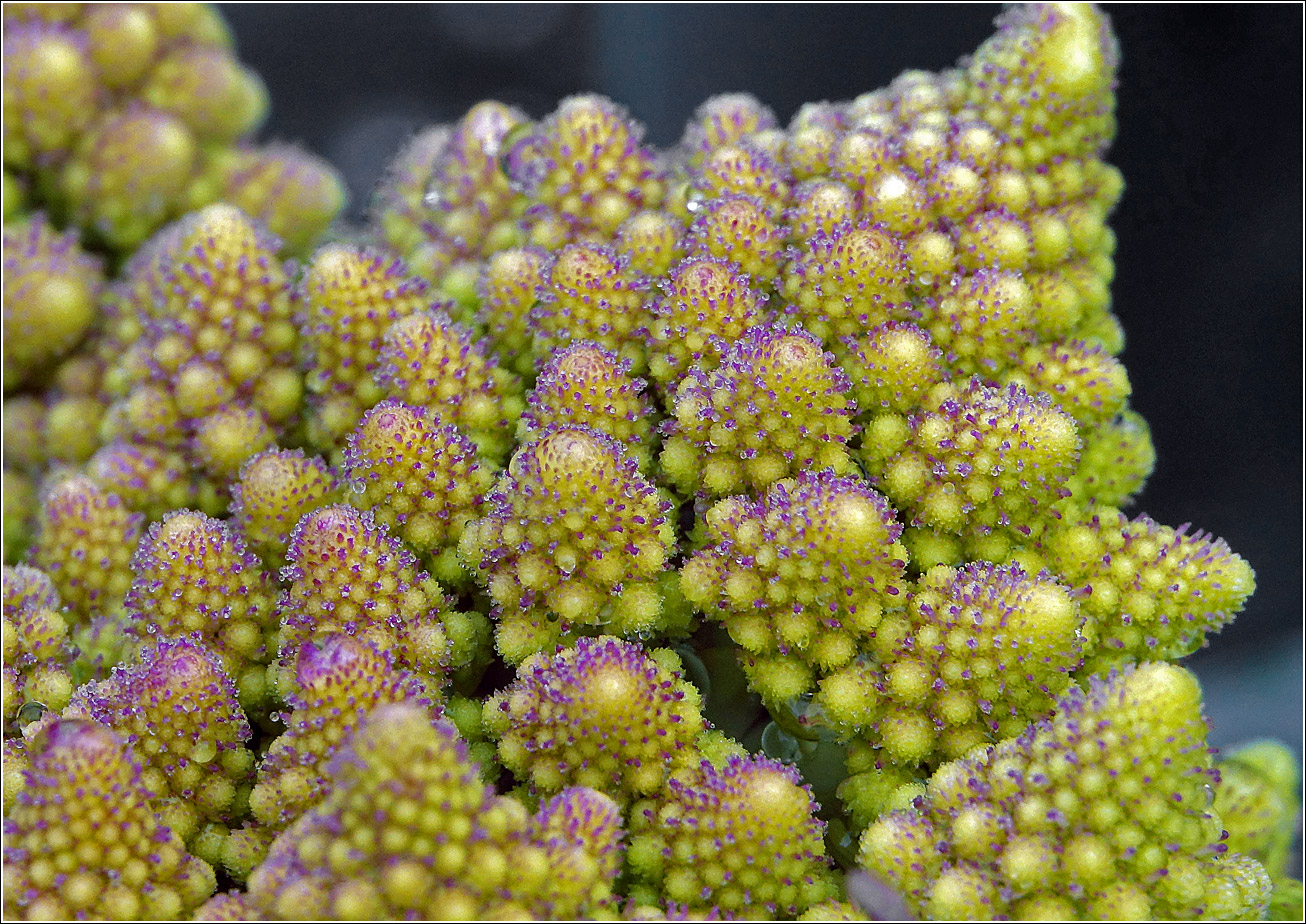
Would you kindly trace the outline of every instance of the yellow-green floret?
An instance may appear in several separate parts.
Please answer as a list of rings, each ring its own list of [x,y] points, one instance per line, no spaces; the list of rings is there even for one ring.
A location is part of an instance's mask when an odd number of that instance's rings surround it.
[[[855,467],[847,449],[856,408],[847,394],[851,388],[847,377],[815,337],[802,329],[776,325],[749,328],[740,339],[723,348],[720,367],[709,373],[693,367],[675,389],[671,418],[661,426],[665,441],[661,458],[662,470],[683,495],[721,496],[744,491],[762,491],[775,482],[805,470],[833,469],[843,475]]]
[[[644,391],[646,382],[630,374],[630,363],[596,343],[580,341],[555,351],[539,372],[534,388],[527,396],[527,406],[519,422],[517,432],[519,442],[527,441],[551,427],[585,426],[609,435],[623,444],[627,453],[636,460],[641,470],[647,472],[651,460],[652,410]]]
[[[319,457],[305,455],[302,450],[269,450],[248,459],[231,487],[231,510],[233,521],[251,547],[275,569],[280,567],[294,527],[305,514],[315,509],[341,500],[341,489],[333,472]]]
[[[0,714],[7,726],[17,718],[25,705],[31,703],[55,713],[63,709],[73,694],[74,682],[71,671],[75,650],[70,643],[70,622],[61,611],[57,591],[44,573],[25,565],[3,568],[3,710]]]
[[[550,247],[595,236],[609,237],[625,220],[642,208],[658,208],[663,198],[665,182],[651,151],[640,144],[643,128],[627,117],[625,111],[604,97],[592,93],[565,98],[548,118],[509,140],[504,155],[509,179],[523,189],[537,207],[529,216],[530,242]]]
[[[498,754],[506,767],[541,794],[550,795],[570,786],[585,786],[601,791],[623,806],[661,790],[670,773],[696,767],[701,758],[694,743],[706,729],[698,691],[681,677],[679,659],[666,649],[647,652],[637,644],[606,637],[578,640],[575,646],[552,655],[538,654],[521,663],[515,684],[486,701],[484,725],[498,741]]]
[[[3,301],[3,333],[4,387],[7,391],[42,372],[78,344],[97,316],[97,302],[104,283],[100,261],[82,250],[74,234],[60,234],[43,213],[5,225],[3,235],[3,267],[5,279]]]
[[[649,373],[668,395],[692,365],[709,371],[718,367],[724,347],[742,337],[750,327],[771,322],[774,312],[767,309],[767,297],[749,286],[749,278],[729,261],[700,254],[682,261],[667,273],[661,284],[663,295],[651,304],[653,317],[649,332]]]
[[[797,248],[778,285],[786,300],[786,313],[829,346],[844,337],[857,335],[888,320],[906,320],[911,310],[907,295],[908,275],[905,256],[898,240],[883,228],[861,221],[840,223],[828,233],[819,233]]]
[[[306,377],[306,388],[313,397],[309,419],[309,437],[315,447],[326,451],[335,445],[356,425],[363,412],[385,396],[385,389],[374,380],[385,333],[397,320],[430,307],[425,281],[408,276],[404,264],[342,243],[320,248],[309,265],[303,280],[303,341],[311,355],[313,371]]]
[[[706,513],[708,547],[691,558],[681,570],[681,589],[687,601],[724,624],[738,647],[751,687],[776,707],[814,690],[820,681],[845,669],[868,646],[885,612],[905,606],[905,550],[897,541],[902,530],[885,498],[860,479],[824,471],[803,473],[774,485],[760,502],[741,497],[723,500]]]
[[[329,632],[341,632],[364,640],[393,659],[396,666],[434,677],[434,686],[440,686],[450,669],[468,664],[476,654],[474,616],[452,612],[440,585],[419,568],[415,556],[368,512],[343,504],[324,507],[304,516],[293,533],[282,578],[288,584],[277,603],[281,619],[279,679],[294,683],[287,675],[301,647],[313,638]],[[284,685],[279,690],[284,695],[294,689]]]
[[[698,779],[669,781],[669,794],[658,805],[645,830],[632,839],[628,861],[636,881],[631,895],[686,904],[691,912],[714,909],[756,920],[795,915],[838,894],[823,844],[824,823],[816,818],[817,805],[793,767],[761,757],[730,757],[720,769],[705,761]]]
[[[1176,529],[1156,523],[1143,514],[1130,521],[1112,507],[1069,510],[1056,527],[1050,529],[1042,546],[1049,567],[1069,586],[1078,590],[1090,635],[1082,671],[1085,676],[1138,659],[1179,659],[1206,645],[1207,635],[1218,631],[1235,617],[1255,588],[1255,574],[1246,560],[1232,551],[1225,541],[1198,531],[1190,533],[1186,525]]]
[[[666,604],[665,565],[673,549],[673,525],[668,518],[670,505],[639,472],[636,464],[612,437],[583,428],[552,428],[519,449],[487,501],[487,516],[468,525],[459,550],[495,603],[496,639],[500,654],[512,665],[575,634],[602,632],[625,634],[683,631],[682,615]]]
[[[178,509],[150,527],[132,559],[133,581],[125,602],[130,629],[137,639],[175,638],[197,632],[219,657],[237,687],[241,704],[252,712],[266,712],[271,700],[266,667],[276,654],[278,624],[273,583],[257,558],[248,552],[240,536],[226,523],[196,512]]]
[[[130,512],[117,495],[104,491],[85,476],[71,474],[56,480],[48,486],[42,498],[33,557],[34,564],[50,576],[62,601],[70,606],[74,621],[83,622],[98,614],[111,614],[119,609],[132,581],[131,560],[143,523],[141,515]]]
[[[1277,880],[1291,872],[1288,865],[1293,842],[1301,815],[1300,774],[1295,756],[1285,744],[1271,740],[1259,740],[1241,746],[1221,755],[1215,764],[1221,778],[1215,789],[1214,811],[1218,812],[1228,834],[1227,844],[1231,852],[1241,853],[1262,863],[1268,873]]]
[[[501,368],[490,354],[486,343],[476,339],[470,329],[450,319],[445,306],[415,313],[395,322],[385,333],[374,378],[383,395],[415,406],[429,408],[467,434],[485,457],[501,465],[512,449],[514,431],[524,405],[519,377]]]
[[[262,913],[275,918],[323,917],[349,918],[504,919],[527,916],[584,916],[606,902],[615,862],[601,859],[603,848],[620,841],[614,813],[560,815],[561,807],[546,806],[537,821],[515,800],[496,796],[483,782],[454,729],[417,706],[387,705],[371,713],[330,765],[329,791],[323,802],[273,842],[267,861],[250,877],[250,902]],[[590,862],[577,850],[564,862],[565,839],[576,840],[583,824],[602,836],[584,839]],[[560,888],[554,888],[552,867],[557,868]]]
[[[533,336],[532,349],[539,365],[558,348],[577,341],[597,342],[630,362],[634,373],[642,374],[647,367],[647,340],[651,316],[647,297],[648,280],[628,267],[627,262],[608,246],[597,244],[572,244],[560,249],[552,263],[547,280],[528,319]]]
[[[908,767],[957,758],[979,746],[1013,736],[1053,709],[1053,698],[1065,692],[1081,659],[1083,619],[1067,589],[1046,576],[1032,577],[1014,565],[1002,567],[981,561],[958,569],[938,565],[921,577],[906,608],[883,617],[869,646],[872,658],[823,684],[818,700],[832,724],[864,729],[861,736],[877,749],[881,761]]]
[[[80,687],[70,712],[92,718],[119,733],[144,761],[142,783],[156,795],[156,809],[172,830],[190,845],[205,821],[230,822],[244,813],[253,780],[255,757],[246,746],[253,732],[236,696],[236,688],[217,655],[198,633],[152,643],[144,648],[137,659],[118,666],[107,680]]]
[[[371,510],[375,518],[410,547],[430,559],[436,578],[451,583],[461,583],[466,577],[455,550],[468,521],[480,515],[484,497],[493,482],[494,469],[477,458],[476,445],[458,427],[446,422],[433,410],[429,410],[386,399],[367,412],[346,442],[343,474],[355,492],[354,502],[361,508]]]
[[[942,401],[936,409],[913,416],[904,449],[871,471],[877,483],[914,526],[970,537],[984,537],[995,531],[1027,537],[1049,508],[1066,493],[1063,486],[1077,466],[1080,444],[1074,420],[1054,406],[1046,396],[1027,393],[1015,383],[1003,389],[990,388],[974,378],[968,386]]]
[[[419,675],[394,667],[390,659],[361,640],[339,633],[326,633],[301,646],[295,665],[295,691],[285,696],[292,710],[285,718],[286,731],[273,740],[258,768],[257,782],[248,798],[253,818],[268,831],[281,832],[321,800],[327,791],[326,767],[329,761],[358,724],[374,709],[385,704],[410,701],[438,716],[441,711]]]
[[[1074,688],[1058,702],[1055,717],[1033,726],[1021,736],[940,768],[914,807],[884,816],[868,829],[861,840],[860,863],[904,893],[914,913],[937,920],[1013,917],[1255,919],[1267,907],[1270,879],[1254,859],[1224,855],[1221,820],[1210,809],[1210,787],[1215,784],[1197,680],[1182,667],[1148,663],[1105,678],[1093,678],[1086,693]]]
[[[176,919],[187,916],[213,892],[216,883],[213,868],[187,853],[181,839],[156,817],[140,761],[122,738],[106,727],[84,719],[64,719],[49,725],[29,744],[30,767],[26,772],[26,785],[5,821],[5,916],[23,920],[69,919],[78,916],[123,920]]]

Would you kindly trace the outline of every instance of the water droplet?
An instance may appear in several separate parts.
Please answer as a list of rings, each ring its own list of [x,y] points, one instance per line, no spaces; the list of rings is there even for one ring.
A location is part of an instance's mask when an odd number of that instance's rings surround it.
[[[761,737],[762,750],[769,757],[774,759],[792,763],[796,761],[799,755],[799,745],[797,740],[773,721],[766,726]]]

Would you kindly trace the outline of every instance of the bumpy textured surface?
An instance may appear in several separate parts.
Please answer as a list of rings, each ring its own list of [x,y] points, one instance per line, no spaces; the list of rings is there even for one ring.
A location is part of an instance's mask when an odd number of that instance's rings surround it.
[[[315,396],[309,434],[316,446],[326,449],[336,444],[357,422],[363,411],[385,395],[382,387],[372,380],[379,362],[383,336],[392,323],[429,307],[426,282],[409,276],[403,264],[360,249],[333,244],[318,251],[304,276],[303,290],[305,327],[301,334],[313,358],[314,371],[307,377],[306,388]]]
[[[3,239],[3,265],[5,276],[3,310],[4,354],[4,387],[6,391],[39,372],[76,345],[95,319],[97,302],[103,282],[101,262],[82,250],[73,234],[59,234],[41,213],[25,221],[5,224]]]
[[[24,920],[68,918],[79,915],[125,920],[177,918],[187,915],[213,892],[215,881],[211,867],[187,853],[179,837],[155,818],[139,760],[117,734],[102,726],[82,719],[68,719],[51,724],[32,742],[27,784],[5,821],[5,915]]]
[[[550,428],[572,426],[589,427],[612,437],[624,445],[626,451],[646,473],[651,461],[651,408],[644,392],[646,382],[630,374],[631,364],[596,343],[581,341],[555,351],[540,369],[534,388],[527,396],[527,403],[518,425],[517,438],[523,443]]]
[[[1174,665],[1234,619],[1255,586],[1251,567],[1217,538],[1125,511],[1157,459],[1146,422],[1134,411],[1111,294],[1120,173],[1107,164],[1119,55],[1106,17],[1091,6],[1030,4],[1003,12],[994,35],[953,69],[906,72],[880,91],[801,107],[786,127],[761,100],[727,93],[698,107],[677,146],[656,152],[627,113],[597,94],[571,96],[541,120],[495,100],[416,134],[391,166],[365,222],[325,232],[345,190],[330,166],[296,147],[249,143],[269,104],[214,8],[200,4],[4,4],[4,555],[4,667],[5,917],[834,919],[933,917],[1301,917],[1301,882],[1291,864],[1298,782],[1293,760],[1264,742],[1226,755],[1214,777],[1195,682]]]
[[[295,693],[286,696],[292,711],[285,717],[286,731],[272,742],[258,769],[258,780],[249,797],[251,813],[260,825],[278,833],[320,801],[327,791],[325,774],[327,765],[342,743],[366,715],[383,704],[410,701],[438,716],[439,710],[427,692],[427,686],[418,675],[394,668],[390,660],[363,641],[335,632],[320,637],[302,646],[295,664]]]
[[[722,348],[720,367],[709,374],[694,366],[676,388],[671,418],[662,426],[665,440],[661,461],[665,475],[685,495],[721,496],[745,490],[760,491],[779,480],[805,470],[832,469],[842,475],[854,469],[846,445],[852,435],[854,407],[847,396],[850,386],[846,375],[815,338],[801,329],[778,326],[754,326],[731,344]]]
[[[478,516],[494,476],[493,468],[477,459],[475,444],[455,426],[444,422],[435,412],[387,399],[367,412],[345,444],[343,473],[353,489],[358,506],[371,510],[376,519],[418,553],[430,556],[437,577],[448,582],[461,582],[465,576],[455,550],[468,521]]]
[[[695,911],[713,908],[750,918],[793,915],[832,896],[836,890],[825,855],[821,823],[814,819],[812,797],[792,767],[762,758],[733,758],[721,770],[705,762],[699,780],[669,782],[670,793],[644,831],[634,837],[630,848],[632,869],[642,884]]]
[[[125,602],[130,629],[138,639],[173,638],[197,632],[219,657],[239,690],[242,705],[254,710],[269,700],[265,666],[275,657],[277,625],[274,587],[257,558],[246,550],[243,542],[226,523],[193,511],[175,511],[150,527],[132,562],[134,578]]]
[[[515,684],[486,702],[484,725],[498,741],[499,755],[505,766],[546,795],[576,784],[599,790],[622,805],[660,790],[671,773],[698,764],[695,741],[706,729],[698,691],[681,678],[679,659],[666,649],[647,653],[639,646],[611,637],[579,640],[574,648],[565,649],[552,656],[536,655],[521,664]]]
[[[523,407],[520,380],[494,363],[483,343],[477,341],[468,327],[452,321],[445,310],[439,308],[411,315],[395,323],[386,333],[375,378],[385,395],[415,406],[431,406],[470,436],[484,456],[501,464],[511,450],[514,424]]]
[[[275,145],[254,148],[246,141],[264,120],[270,103],[260,78],[236,60],[227,27],[215,9],[205,4],[81,4],[57,6],[15,3],[4,10],[4,137],[6,178],[10,169],[37,189],[37,197],[98,245],[125,255],[165,223],[222,198],[265,221],[301,250],[315,240],[344,206],[344,185],[332,167],[303,153]]]
[[[1221,821],[1210,809],[1210,788],[1216,778],[1207,749],[1197,681],[1181,667],[1149,662],[1124,673],[1093,680],[1086,694],[1075,690],[1059,702],[1056,716],[1010,741],[941,768],[931,780],[924,798],[911,809],[883,816],[862,837],[859,861],[901,890],[917,913],[937,918],[989,918],[1002,915],[1087,917],[1255,919],[1265,909],[1270,893],[1269,877],[1254,859],[1223,855]]]
[[[198,633],[147,645],[136,660],[115,668],[109,679],[80,688],[72,709],[120,733],[143,760],[142,784],[156,794],[156,806],[173,831],[190,844],[205,821],[228,821],[243,814],[254,772],[255,756],[245,747],[253,733],[236,696],[236,687],[217,656]]]
[[[487,586],[496,607],[498,649],[513,665],[577,632],[648,633],[676,628],[677,614],[664,606],[665,582],[659,582],[673,544],[673,528],[667,516],[669,507],[615,440],[589,428],[554,428],[519,449],[489,498],[487,516],[468,525],[459,552]]]
[[[457,614],[447,614],[448,602],[439,585],[418,568],[415,556],[368,513],[346,505],[332,505],[307,514],[295,528],[282,577],[288,584],[277,603],[281,617],[280,660],[283,673],[293,664],[301,647],[315,637],[334,631],[360,638],[393,658],[395,665],[443,679],[455,659],[468,660],[447,622],[458,618]],[[283,695],[295,688],[283,685],[280,691]]]
[[[50,576],[62,600],[70,606],[76,618],[85,621],[97,614],[114,612],[120,606],[132,580],[130,560],[142,527],[142,517],[130,512],[117,496],[101,490],[95,483],[80,475],[72,475],[56,482],[48,488],[42,499],[33,562]]]
[[[251,546],[266,558],[276,562],[282,561],[294,527],[305,514],[316,508],[340,500],[340,488],[333,473],[319,458],[305,455],[302,450],[271,450],[254,456],[245,463],[232,487],[232,517]]]
[[[545,809],[539,830],[518,802],[494,795],[482,782],[452,727],[411,706],[392,705],[374,711],[331,765],[331,787],[327,799],[274,842],[268,859],[250,879],[250,900],[261,912],[278,919],[311,916],[353,917],[502,918],[538,915],[565,917],[591,911],[595,897],[601,903],[614,868],[611,862],[559,863],[559,855],[580,838],[584,852],[597,859],[617,841],[614,813],[567,818],[566,808]],[[599,837],[579,835],[586,821]],[[559,875],[559,889],[550,881],[555,869]],[[387,800],[378,804],[375,795],[384,792]]]
[[[900,609],[905,603],[905,549],[896,541],[902,531],[884,497],[860,480],[827,472],[807,473],[775,484],[762,501],[729,497],[706,513],[708,547],[696,554],[681,570],[681,588],[687,600],[724,624],[744,654],[744,668],[755,690],[776,706],[814,690],[818,681],[844,669],[869,645],[886,610]]]

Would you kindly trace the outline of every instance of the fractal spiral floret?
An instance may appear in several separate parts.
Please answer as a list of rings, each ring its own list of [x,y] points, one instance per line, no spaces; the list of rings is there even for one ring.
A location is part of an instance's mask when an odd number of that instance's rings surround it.
[[[1128,510],[1157,459],[1147,424],[1135,410],[1110,294],[1121,173],[1104,160],[1114,134],[1118,47],[1105,14],[1090,5],[1032,4],[1003,12],[994,35],[950,70],[909,72],[850,101],[805,104],[786,127],[762,100],[735,92],[702,102],[671,149],[650,146],[635,115],[597,92],[567,96],[542,118],[493,99],[415,134],[390,165],[362,225],[338,223],[344,187],[332,168],[297,148],[251,141],[270,106],[260,78],[237,61],[222,16],[205,4],[6,4],[4,8],[4,916],[8,919],[872,919],[1300,919],[1300,769],[1286,745],[1261,739],[1221,755],[1209,746],[1198,680],[1180,661],[1234,619],[1256,587],[1252,566],[1219,538]]]

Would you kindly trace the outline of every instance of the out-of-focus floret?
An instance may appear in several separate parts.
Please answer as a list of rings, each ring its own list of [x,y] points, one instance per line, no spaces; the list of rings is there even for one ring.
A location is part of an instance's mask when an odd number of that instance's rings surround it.
[[[104,282],[100,260],[83,251],[73,234],[59,234],[42,213],[6,226],[3,233],[4,298],[3,302],[4,386],[6,392],[41,373],[80,341],[97,316],[97,301]]]
[[[83,622],[98,614],[110,614],[118,609],[132,581],[131,561],[143,524],[143,517],[129,511],[118,496],[103,490],[86,476],[71,474],[50,483],[43,496],[33,558],[34,563],[49,575],[63,601],[69,605],[76,621]]]
[[[529,214],[531,242],[551,247],[595,235],[610,236],[623,221],[642,208],[658,208],[664,195],[665,182],[650,150],[640,144],[643,129],[606,97],[590,94],[565,98],[548,118],[517,138],[508,139],[504,156],[508,177],[538,205],[538,210]]]

